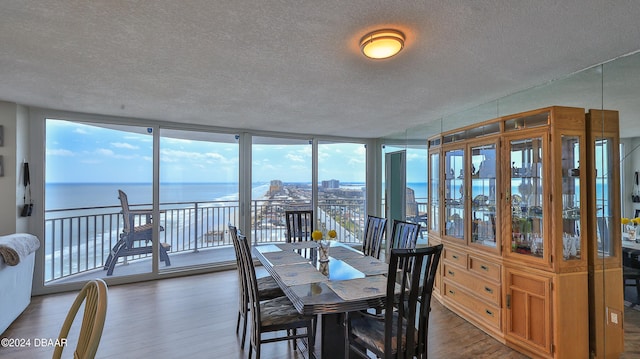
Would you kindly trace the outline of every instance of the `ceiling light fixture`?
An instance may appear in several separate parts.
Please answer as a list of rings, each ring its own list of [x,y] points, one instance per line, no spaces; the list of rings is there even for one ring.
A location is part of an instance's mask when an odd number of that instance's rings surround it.
[[[374,59],[385,59],[394,56],[402,50],[404,46],[405,37],[403,33],[397,30],[389,29],[385,29],[383,30],[377,30],[369,33],[362,37],[360,41],[360,47],[363,54],[369,58]]]

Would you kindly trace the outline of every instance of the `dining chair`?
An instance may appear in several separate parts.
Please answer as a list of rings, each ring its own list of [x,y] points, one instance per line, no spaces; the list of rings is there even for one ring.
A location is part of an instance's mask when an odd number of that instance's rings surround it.
[[[249,306],[249,302],[248,285],[241,261],[242,259],[240,252],[237,227],[230,225],[228,227],[235,253],[238,276],[239,297],[237,323],[236,328],[236,334],[239,334],[240,323],[241,317],[243,320],[243,329],[242,333],[241,347],[244,348],[248,318]],[[268,275],[264,277],[257,278],[258,291],[258,295],[261,300],[265,300],[272,299],[284,296],[284,294],[272,276]]]
[[[69,332],[72,325],[82,304],[84,303],[84,311],[74,354],[74,358],[91,359],[95,357],[99,345],[105,322],[107,307],[107,285],[102,279],[95,279],[86,283],[77,296],[67,314],[58,337],[58,343],[69,343],[68,338]],[[55,359],[61,358],[63,351],[67,345],[56,345],[54,350],[53,357]]]
[[[355,353],[367,359],[367,350],[371,351],[380,358],[427,358],[428,330],[431,298],[434,281],[443,246],[440,244],[436,246],[413,249],[392,249],[387,277],[386,301],[383,314],[376,315],[365,312],[355,312],[346,314],[345,327],[345,357],[349,358],[349,353]]]
[[[315,338],[314,333],[314,316],[300,314],[291,302],[286,296],[268,300],[263,300],[259,297],[257,279],[252,259],[250,246],[244,235],[238,233],[238,241],[244,274],[248,284],[249,303],[252,320],[252,327],[249,352],[249,359],[251,359],[253,350],[255,349],[257,359],[260,359],[261,348],[262,344],[280,341],[292,340],[295,348],[297,339],[307,339],[307,347],[310,358],[315,358],[314,349]],[[263,338],[263,333],[284,332],[283,336],[271,335]],[[302,328],[306,328],[302,334],[297,331]]]
[[[289,243],[307,241],[312,240],[311,235],[314,229],[313,216],[313,210],[289,210],[285,212],[287,233],[286,242]]]
[[[383,240],[385,233],[387,219],[368,215],[365,227],[362,252],[366,255],[379,259]]]
[[[393,224],[392,234],[390,242],[389,249],[399,249],[397,248],[406,249],[414,248],[416,247],[418,235],[420,234],[420,224],[409,222],[397,220],[394,219]]]

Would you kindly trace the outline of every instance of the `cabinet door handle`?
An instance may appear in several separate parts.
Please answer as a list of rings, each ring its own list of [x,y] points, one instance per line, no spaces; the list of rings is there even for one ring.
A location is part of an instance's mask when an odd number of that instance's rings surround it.
[[[481,265],[480,268],[485,271],[488,271],[489,270],[488,266],[484,265]]]
[[[484,288],[487,293],[491,293],[491,294],[493,293],[493,289],[490,288],[485,286],[485,288]]]
[[[455,295],[455,291],[451,290],[447,291],[450,293],[448,294]]]
[[[455,276],[455,273],[449,270],[448,273],[450,276]]]
[[[493,312],[487,309],[485,309],[485,313],[490,316],[492,317],[494,316]]]
[[[511,295],[509,294],[507,294],[506,299],[506,305],[507,309],[510,309],[511,303]]]
[[[456,260],[460,258],[456,255],[452,255],[452,258]]]

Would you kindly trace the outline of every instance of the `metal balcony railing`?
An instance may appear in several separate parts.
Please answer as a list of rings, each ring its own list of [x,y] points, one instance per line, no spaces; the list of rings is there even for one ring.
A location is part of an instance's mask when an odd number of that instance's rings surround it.
[[[45,224],[45,283],[91,270],[102,268],[112,248],[118,240],[123,227],[123,221],[119,205],[106,207],[76,208],[46,211]],[[159,233],[160,241],[172,245],[169,254],[199,251],[204,248],[214,248],[232,245],[227,230],[229,224],[237,225],[239,209],[237,201],[214,201],[210,202],[161,203],[159,223],[163,230]],[[318,206],[318,228],[335,229],[338,233],[339,240],[348,243],[360,243],[363,233],[366,217],[363,199],[349,199],[322,200]],[[252,226],[250,230],[252,241],[256,244],[284,241],[286,228],[284,221],[284,211],[291,206],[311,206],[308,201],[254,200],[251,207]],[[150,205],[131,205],[132,209],[150,209]],[[127,256],[129,261],[147,257],[151,255]],[[426,204],[419,204],[419,211],[426,211]]]

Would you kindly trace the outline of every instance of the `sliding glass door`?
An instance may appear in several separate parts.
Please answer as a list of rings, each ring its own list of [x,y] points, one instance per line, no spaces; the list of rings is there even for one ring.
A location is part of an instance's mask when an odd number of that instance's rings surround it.
[[[234,134],[168,129],[162,128],[160,132],[159,181],[159,203],[162,226],[159,234],[160,244],[164,246],[170,258],[170,264],[160,263],[160,271],[231,261],[234,260],[234,254],[228,231],[228,225],[237,225],[238,220],[239,168],[239,153],[238,136]]]
[[[61,119],[45,119],[45,155],[44,242],[44,285],[57,284],[108,276],[108,264],[113,260],[116,267],[109,276],[116,276],[149,273],[151,269],[151,260],[139,260],[148,257],[150,253],[119,257],[115,256],[125,227],[120,191],[127,196],[129,206],[134,210],[150,210],[152,202],[153,131],[148,127],[69,121]],[[147,219],[137,216],[134,220],[138,222]]]
[[[250,231],[253,243],[280,242],[285,242],[286,223],[284,214],[286,210],[301,209],[312,209],[312,198],[313,194],[312,179],[312,141],[307,139],[297,139],[253,136],[252,141],[251,175],[252,179],[251,202],[251,228],[239,228],[245,232]]]

